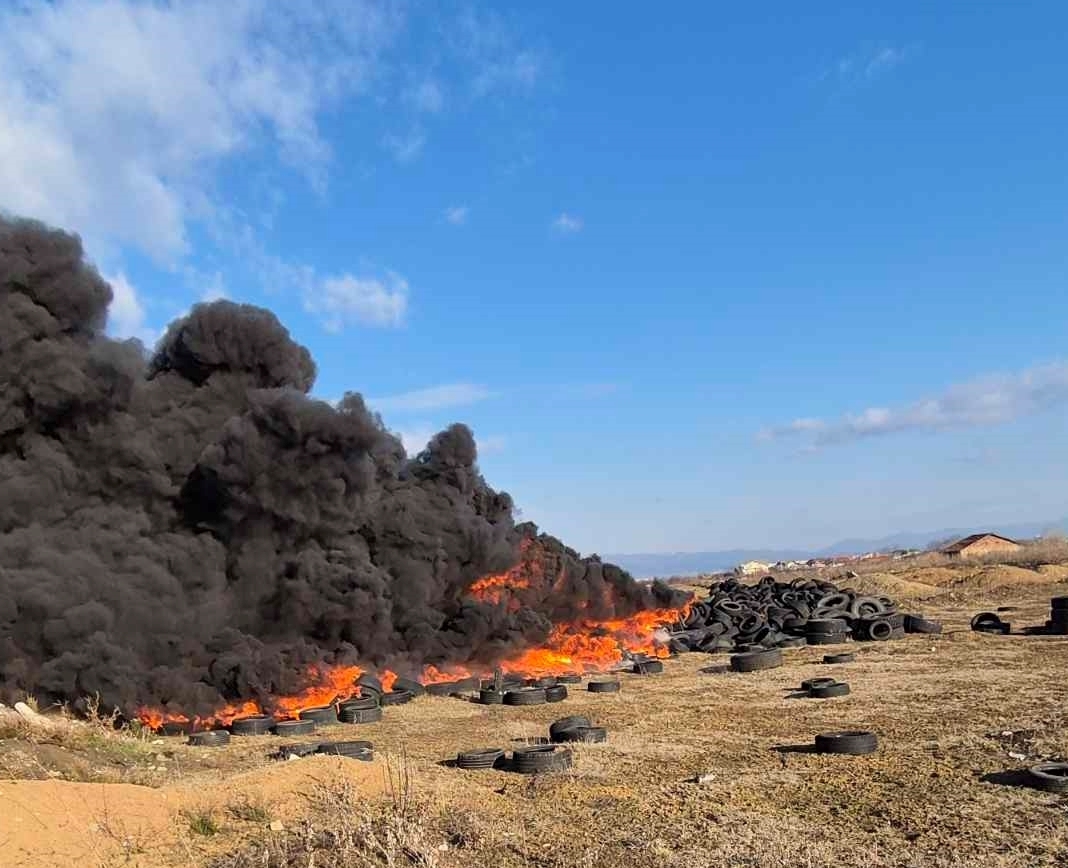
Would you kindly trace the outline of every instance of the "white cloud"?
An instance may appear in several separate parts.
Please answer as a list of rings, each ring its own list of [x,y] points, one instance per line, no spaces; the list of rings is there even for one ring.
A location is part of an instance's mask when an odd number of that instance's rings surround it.
[[[446,209],[444,213],[445,218],[450,224],[457,225],[462,225],[466,222],[468,215],[470,209],[466,206],[454,206]]]
[[[390,5],[343,2],[307,5],[296,0],[248,0],[224,4],[207,1],[141,3],[128,0],[29,0],[6,6],[0,17],[0,200],[9,211],[29,215],[81,232],[92,246],[133,245],[160,261],[180,259],[189,249],[188,225],[196,202],[207,195],[212,174],[224,160],[269,140],[280,158],[321,187],[330,161],[330,148],[320,135],[316,116],[331,100],[366,89],[400,20]]]
[[[405,93],[405,100],[418,111],[435,114],[441,112],[444,107],[445,98],[443,89],[440,83],[434,79],[426,79]]]
[[[414,427],[402,429],[394,432],[401,440],[408,455],[414,456],[424,449],[439,431],[430,425],[418,425]],[[476,437],[476,444],[479,456],[498,454],[506,448],[506,440],[503,436],[492,435],[484,438]]]
[[[407,163],[413,161],[421,152],[426,142],[426,136],[419,130],[413,130],[404,135],[388,134],[382,138],[382,146],[391,153],[395,160],[400,163]]]
[[[563,233],[572,234],[581,231],[584,225],[583,220],[579,217],[563,212],[553,221],[553,227]]]
[[[146,325],[146,312],[136,290],[123,273],[106,277],[112,288],[113,296],[108,312],[108,325],[110,333],[116,338],[138,338],[148,347],[152,347],[158,339],[160,333]]]
[[[354,323],[363,325],[383,327],[400,325],[404,320],[407,309],[408,284],[402,277],[390,272],[385,278],[359,277],[350,274],[324,279],[304,295],[304,309],[318,316],[327,331],[338,332],[346,325]]]
[[[470,383],[455,383],[436,386],[380,398],[368,398],[368,404],[380,412],[420,412],[466,406],[482,401],[493,396],[492,392],[484,386]]]
[[[988,426],[1007,422],[1054,407],[1068,404],[1068,363],[1060,362],[1031,368],[1017,373],[992,375],[949,387],[940,395],[896,408],[871,407],[856,414],[848,414],[837,420],[806,418],[766,429],[758,434],[762,440],[773,440],[801,436],[815,446],[819,446],[908,431],[938,431],[947,429]]]
[[[451,46],[458,56],[469,64],[472,70],[472,91],[476,97],[486,96],[496,91],[508,89],[530,89],[542,75],[544,60],[540,53],[518,44],[514,33],[501,16],[492,12],[481,12],[469,7],[449,33]]]
[[[826,70],[820,77],[821,79],[834,78],[845,84],[859,84],[887,72],[903,63],[913,50],[909,47],[900,48],[886,45],[861,49],[838,59],[830,70]]]

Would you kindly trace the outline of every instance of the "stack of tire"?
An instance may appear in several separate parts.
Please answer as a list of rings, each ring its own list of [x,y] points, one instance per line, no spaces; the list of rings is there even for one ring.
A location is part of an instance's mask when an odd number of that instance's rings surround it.
[[[862,595],[850,588],[841,589],[832,583],[814,579],[796,579],[786,584],[767,576],[754,585],[744,584],[733,578],[709,587],[709,597],[693,605],[671,633],[669,647],[676,652],[695,651],[712,652],[795,647],[806,644],[821,645],[839,644],[852,638],[862,641],[883,641],[905,636],[906,616],[898,611],[895,602],[887,597]],[[925,624],[933,624],[915,616]],[[936,632],[932,629],[915,632]]]
[[[1051,609],[1050,618],[1046,623],[1047,632],[1056,635],[1068,635],[1068,596],[1060,596],[1051,599]]]
[[[568,749],[561,749],[554,742],[545,744],[535,744],[517,748],[513,752],[511,758],[507,758],[503,749],[497,748],[485,748],[460,752],[457,756],[455,765],[463,770],[482,771],[494,769],[505,770],[530,775],[568,770],[572,765],[572,752]]]
[[[604,743],[607,739],[607,730],[603,727],[594,726],[592,722],[588,717],[581,715],[572,715],[554,721],[549,728],[549,735],[551,743]]]

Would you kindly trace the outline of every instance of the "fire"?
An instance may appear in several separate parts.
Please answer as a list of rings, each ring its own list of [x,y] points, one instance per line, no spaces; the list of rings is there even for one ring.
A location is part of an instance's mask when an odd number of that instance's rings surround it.
[[[528,589],[532,586],[529,581],[514,574],[514,570],[509,572],[485,577],[472,584],[468,590],[468,594],[481,601],[499,605],[505,595],[516,590]]]

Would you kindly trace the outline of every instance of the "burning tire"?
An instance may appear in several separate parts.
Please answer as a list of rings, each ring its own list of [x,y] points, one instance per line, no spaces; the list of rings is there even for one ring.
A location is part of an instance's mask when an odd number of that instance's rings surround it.
[[[942,631],[942,624],[936,621],[927,619],[917,615],[910,615],[905,615],[903,625],[906,633],[921,634],[940,634]]]
[[[230,731],[233,736],[256,736],[269,734],[276,722],[272,717],[264,715],[257,715],[235,718],[230,725]]]
[[[426,689],[423,684],[413,679],[398,677],[394,682],[393,687],[393,691],[400,691],[402,690],[410,692],[415,697],[421,696],[426,693]]]
[[[567,687],[563,685],[555,685],[545,689],[545,694],[546,702],[553,703],[564,701],[568,695]]]
[[[621,686],[619,680],[597,680],[595,681],[590,681],[587,688],[588,692],[595,693],[614,693],[620,691]]]
[[[487,770],[495,768],[502,764],[505,754],[504,750],[497,748],[482,749],[462,752],[457,755],[456,763],[457,767],[467,770]]]
[[[1058,793],[1068,793],[1068,763],[1051,762],[1041,764],[1031,767],[1028,771],[1028,776],[1031,786],[1044,791]]]
[[[370,708],[360,708],[344,707],[340,710],[339,717],[340,722],[348,724],[362,724],[378,722],[382,719],[382,709],[377,706]]]
[[[361,695],[366,695],[368,692],[376,694],[382,694],[384,690],[381,680],[375,676],[367,674],[363,674],[358,677],[355,683],[361,690]]]
[[[809,689],[809,697],[821,699],[842,697],[850,694],[850,688],[848,684],[843,682],[835,682],[831,684],[825,684],[815,685]]]
[[[273,731],[275,735],[284,736],[290,736],[311,734],[315,732],[317,727],[315,720],[285,720],[274,723]]]
[[[374,757],[373,744],[367,741],[340,741],[320,743],[315,753],[347,757],[366,762],[372,761]]]
[[[755,652],[733,655],[730,659],[731,669],[736,672],[750,672],[781,667],[783,662],[781,652],[776,649]]]
[[[555,744],[537,745],[516,749],[513,753],[513,770],[521,774],[535,774],[566,770],[572,767],[572,756],[571,751],[558,749]]]
[[[214,730],[210,731],[193,733],[189,736],[187,744],[194,746],[214,747],[227,745],[230,741],[230,733],[225,730]]]
[[[874,733],[866,731],[845,731],[818,734],[815,738],[815,747],[817,752],[824,753],[847,755],[862,755],[874,753],[877,748],[877,738]]]
[[[545,704],[547,700],[546,694],[546,690],[541,688],[528,688],[504,692],[503,703],[510,706],[525,706]]]
[[[828,665],[850,663],[855,661],[855,654],[851,652],[844,652],[846,653],[832,654],[828,654],[823,657],[823,663]]]
[[[554,742],[562,740],[558,737],[566,731],[582,727],[588,727],[592,726],[592,721],[587,717],[583,715],[571,715],[559,719],[555,721],[550,725],[549,730],[550,739]]]
[[[529,679],[525,686],[544,689],[555,686],[558,684],[556,676],[543,676],[541,677]]]
[[[388,706],[406,704],[414,699],[414,695],[409,691],[401,689],[383,693],[380,698],[380,706]]]
[[[336,710],[333,706],[324,706],[305,709],[299,712],[299,719],[313,721],[318,724],[334,724],[338,723],[338,718]]]
[[[378,708],[380,704],[378,696],[366,696],[348,699],[338,704],[339,717],[341,712],[348,710],[368,710]]]

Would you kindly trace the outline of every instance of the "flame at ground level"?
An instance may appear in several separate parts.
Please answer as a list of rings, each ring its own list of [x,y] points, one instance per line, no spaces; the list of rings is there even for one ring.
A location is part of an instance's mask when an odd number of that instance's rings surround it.
[[[622,662],[629,655],[641,654],[666,658],[669,650],[655,638],[658,630],[684,616],[692,604],[688,603],[680,609],[664,609],[645,611],[625,618],[602,621],[585,620],[556,626],[545,644],[496,663],[504,672],[538,676],[561,674],[579,674],[602,671]],[[269,713],[280,719],[296,718],[303,709],[332,704],[360,694],[360,689],[355,682],[366,670],[358,666],[311,668],[308,673],[309,686],[296,695],[272,697],[267,708],[254,701],[225,705],[208,716],[195,718],[151,708],[138,709],[138,717],[144,725],[156,730],[169,722],[197,729],[229,724],[238,717]],[[489,677],[494,669],[491,665],[471,669],[461,666],[425,666],[419,680],[426,684],[445,682],[472,676]],[[398,676],[389,669],[378,674],[385,690],[391,690]]]

